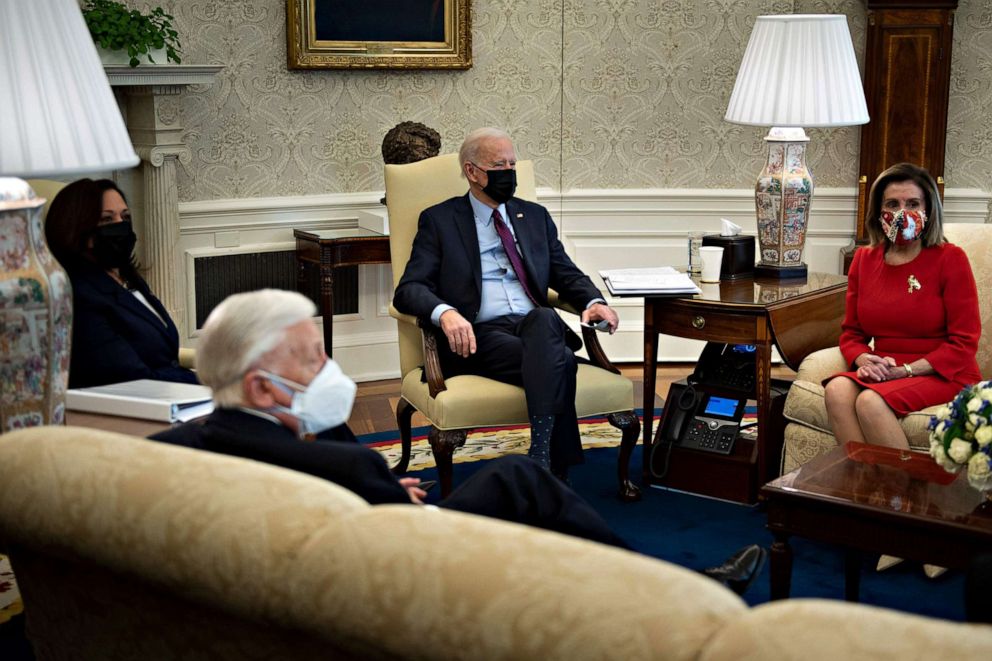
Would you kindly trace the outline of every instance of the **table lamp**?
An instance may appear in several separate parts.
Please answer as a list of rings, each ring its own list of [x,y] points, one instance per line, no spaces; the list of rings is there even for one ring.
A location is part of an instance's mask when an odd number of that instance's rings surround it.
[[[739,124],[771,127],[765,139],[768,144],[768,160],[756,183],[755,196],[760,257],[755,273],[756,277],[805,278],[807,271],[803,254],[810,205],[813,194],[813,177],[806,164],[806,145],[809,140],[802,127],[833,127],[866,124],[869,120],[864,93],[846,17],[842,15],[779,15],[757,17],[735,83],[725,117],[726,121]]]
[[[28,2],[0,2],[0,132],[0,390],[0,433],[21,427],[62,423],[68,376],[72,313],[71,288],[66,274],[48,250],[40,212],[46,200],[37,197],[22,177],[67,177],[135,166],[139,160],[130,142],[127,131],[76,0],[32,0]]]

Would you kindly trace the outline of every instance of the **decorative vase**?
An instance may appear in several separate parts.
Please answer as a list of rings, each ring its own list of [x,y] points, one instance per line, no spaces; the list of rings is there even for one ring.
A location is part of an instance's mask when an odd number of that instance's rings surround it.
[[[802,129],[774,127],[765,139],[768,144],[768,160],[756,183],[755,196],[760,257],[755,276],[786,278],[806,277],[807,267],[802,261],[809,209],[814,187],[812,175],[807,168],[805,154],[809,139]]]
[[[14,178],[0,178],[0,433],[31,426],[64,423],[65,397],[68,381],[72,311],[71,285],[65,272],[52,256],[46,242],[40,214],[45,200],[37,197],[26,181]]]

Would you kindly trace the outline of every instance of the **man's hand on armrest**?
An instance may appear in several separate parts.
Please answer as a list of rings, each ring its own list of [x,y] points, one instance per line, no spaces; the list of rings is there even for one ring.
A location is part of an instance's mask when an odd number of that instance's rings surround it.
[[[603,320],[607,321],[609,325],[609,333],[612,334],[616,332],[619,324],[618,316],[614,310],[603,303],[594,303],[583,311],[580,318],[582,323],[589,324],[596,321]]]
[[[449,309],[440,315],[440,326],[446,337],[452,352],[464,358],[476,352],[476,341],[472,325],[456,309]]]

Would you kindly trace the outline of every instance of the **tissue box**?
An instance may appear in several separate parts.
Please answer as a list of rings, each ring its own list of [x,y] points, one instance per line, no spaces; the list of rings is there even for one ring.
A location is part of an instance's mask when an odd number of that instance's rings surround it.
[[[718,246],[724,248],[720,276],[721,280],[732,280],[754,277],[755,257],[755,237],[750,235],[723,236],[718,234],[705,234],[702,240],[702,246]]]

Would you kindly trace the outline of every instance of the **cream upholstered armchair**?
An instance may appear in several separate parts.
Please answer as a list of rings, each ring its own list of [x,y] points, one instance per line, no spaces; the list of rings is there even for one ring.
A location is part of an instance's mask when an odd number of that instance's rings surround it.
[[[838,348],[829,348],[811,354],[801,363],[796,379],[787,396],[784,413],[787,422],[783,447],[782,470],[788,472],[839,445],[829,427],[824,401],[824,389],[821,383],[824,378],[848,368]],[[967,253],[978,287],[980,311],[983,329],[979,344],[977,359],[984,379],[992,376],[992,272],[992,225],[959,223],[944,225],[945,235],[950,242],[959,246]],[[901,423],[913,449],[929,450],[927,425],[931,417],[939,407],[935,406],[907,415]]]
[[[464,444],[468,430],[481,427],[527,424],[529,420],[522,388],[475,375],[461,375],[446,379],[441,372],[434,334],[421,332],[414,317],[402,314],[391,307],[390,312],[398,321],[402,384],[397,420],[402,440],[403,455],[395,471],[405,471],[410,455],[412,413],[419,410],[430,422],[429,441],[436,461],[443,494],[451,490],[453,451]],[[427,207],[467,192],[467,182],[461,177],[457,154],[447,154],[406,165],[385,165],[386,200],[389,218],[391,260],[394,285],[398,284],[409,258],[420,214]],[[621,499],[636,500],[641,492],[629,479],[629,461],[640,430],[640,421],[633,411],[633,384],[610,364],[599,344],[594,330],[583,328],[583,340],[593,364],[579,364],[577,379],[576,409],[579,416],[606,415],[611,424],[623,431],[618,468]],[[520,160],[517,164],[518,198],[536,200],[533,162]],[[549,300],[563,311],[578,312],[558,300],[554,292],[549,292]]]

